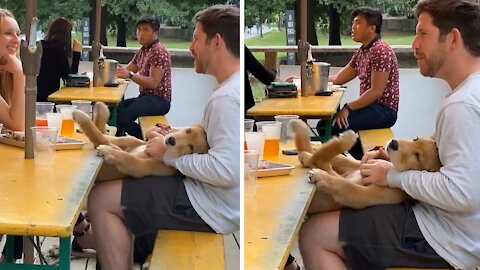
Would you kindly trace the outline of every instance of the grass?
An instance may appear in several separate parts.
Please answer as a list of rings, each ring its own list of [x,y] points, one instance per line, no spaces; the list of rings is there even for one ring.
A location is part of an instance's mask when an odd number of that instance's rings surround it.
[[[285,31],[278,31],[277,29],[273,29],[273,30],[265,34],[263,38],[255,37],[245,40],[245,46],[281,46],[286,44],[286,35]],[[405,32],[383,32],[382,35],[382,39],[391,45],[410,45],[415,37],[415,33]],[[328,45],[328,33],[317,32],[317,36],[319,41],[319,45]],[[341,36],[342,45],[356,45],[360,46],[360,44],[352,40],[350,36]],[[253,53],[258,60],[263,62],[265,57],[263,53]],[[279,58],[286,57],[286,53],[279,53],[278,56]]]
[[[162,43],[168,48],[184,49],[188,49],[190,45],[191,41],[189,40],[172,39],[166,38],[161,38],[160,41]],[[116,36],[108,35],[107,37],[108,45],[111,46],[116,46]],[[137,40],[128,40],[127,38],[127,47],[141,47]],[[78,41],[82,41],[80,32],[75,34],[73,34],[73,38],[77,39]]]

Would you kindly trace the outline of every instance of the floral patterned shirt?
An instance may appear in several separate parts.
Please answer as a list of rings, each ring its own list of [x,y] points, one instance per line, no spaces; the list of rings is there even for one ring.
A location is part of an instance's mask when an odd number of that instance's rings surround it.
[[[369,45],[363,46],[358,50],[357,50],[348,64],[357,71],[357,74],[360,81],[360,95],[361,95],[371,88],[371,76],[373,71],[388,72],[389,74],[388,81],[381,97],[376,102],[384,106],[391,108],[396,111],[398,111],[399,99],[399,70],[396,56],[391,47],[379,38],[375,38]]]
[[[155,41],[153,44],[147,47],[143,45],[140,50],[136,53],[131,62],[138,67],[138,73],[142,76],[149,76],[150,68],[155,67],[160,68],[164,70],[164,74],[158,86],[154,89],[145,88],[140,85],[140,94],[144,94],[155,95],[163,98],[171,102],[171,57],[169,53],[165,47],[159,42]]]

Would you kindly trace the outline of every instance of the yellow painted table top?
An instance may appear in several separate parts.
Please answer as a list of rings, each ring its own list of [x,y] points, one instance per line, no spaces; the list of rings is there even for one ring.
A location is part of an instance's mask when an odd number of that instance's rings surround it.
[[[379,129],[363,130],[359,131],[359,136],[363,151],[365,153],[377,146],[385,146],[387,142],[393,139],[394,135],[391,129],[389,128],[385,128],[383,129]]]
[[[253,197],[245,198],[244,211],[244,230],[245,234],[244,243],[244,248],[245,269],[253,270],[278,269],[283,269],[291,249],[295,242],[300,228],[314,194],[315,186],[307,182],[307,174],[308,170],[300,166],[297,156],[287,156],[280,154],[278,162],[297,166],[289,175],[263,178],[258,178],[256,186],[256,193]]]
[[[143,116],[139,117],[139,124],[141,128],[143,136],[145,139],[145,134],[147,130],[154,126],[158,123],[161,123],[168,124],[168,121],[165,115],[159,115],[157,116]]]
[[[255,117],[272,117],[276,115],[298,115],[302,118],[331,118],[337,110],[344,92],[342,91],[336,91],[330,96],[309,96],[305,97],[299,96],[296,98],[274,98],[266,99],[258,103],[247,111],[247,115]]]
[[[42,164],[40,159],[24,159],[24,149],[0,143],[0,155],[2,159],[0,166],[0,234],[21,235],[33,235],[59,237],[65,237],[70,236],[79,213],[86,200],[102,161],[96,154],[90,144],[85,145],[83,150],[68,150],[56,151],[53,163],[49,165]]]
[[[107,104],[118,104],[122,99],[124,95],[128,82],[120,83],[118,87],[107,87],[101,86],[95,87],[91,86],[87,88],[88,87],[64,87],[48,96],[48,100],[56,103],[69,102],[73,100],[88,100],[96,102],[99,101],[103,102]]]

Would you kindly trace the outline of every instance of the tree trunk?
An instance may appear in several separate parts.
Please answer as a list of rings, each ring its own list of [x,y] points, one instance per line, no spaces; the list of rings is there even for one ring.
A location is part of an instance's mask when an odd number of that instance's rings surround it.
[[[313,17],[313,12],[315,8],[316,1],[311,0],[307,0],[307,42],[308,42],[312,45],[318,45],[318,41],[317,37],[315,24],[315,20]],[[295,1],[295,22],[296,40],[298,41],[300,38],[300,31],[301,33],[300,24],[300,17],[301,19],[300,10],[300,0]]]
[[[103,6],[101,9],[101,25],[100,30],[101,28],[100,35],[100,43],[105,46],[108,46],[107,35],[107,22],[108,12],[106,6]]]
[[[340,30],[340,19],[339,14],[336,8],[331,4],[328,6],[329,24],[329,45],[342,45],[341,43]]]
[[[117,37],[116,46],[121,47],[126,47],[126,23],[123,17],[119,16],[118,15],[117,28]]]

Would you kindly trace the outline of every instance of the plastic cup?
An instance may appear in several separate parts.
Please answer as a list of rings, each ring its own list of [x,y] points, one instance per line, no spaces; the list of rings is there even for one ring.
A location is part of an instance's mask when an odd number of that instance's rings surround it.
[[[58,128],[54,127],[46,127],[43,126],[39,127],[32,127],[33,142],[34,146],[34,151],[35,159],[40,162],[49,164],[53,161],[55,153],[55,148],[57,137],[58,132]]]
[[[257,169],[258,166],[259,152],[255,150],[245,150],[244,153],[244,168],[245,172],[244,177],[244,197],[251,197],[255,195],[256,191]]]
[[[253,129],[255,120],[251,119],[244,119],[244,132],[253,132]]]
[[[277,122],[275,121],[260,121],[255,123],[257,127],[257,131],[261,132],[262,130],[262,126],[265,125],[270,124],[274,124]]]
[[[263,159],[271,161],[278,161],[278,156],[280,149],[280,138],[282,123],[277,122],[274,124],[266,124],[261,126],[261,132],[264,133],[265,137],[264,150],[263,155]]]
[[[50,102],[36,102],[36,121],[35,125],[38,126],[47,126],[47,120],[46,113],[51,112],[53,112],[54,103]]]
[[[246,149],[244,150],[254,150],[258,152],[260,158],[263,157],[264,148],[265,136],[262,132],[245,132]]]
[[[61,107],[57,105],[57,110],[60,109],[60,112],[62,116],[62,122],[61,126],[60,135],[66,137],[72,137],[74,132],[74,123],[72,115],[73,110],[77,107],[73,105],[62,105]]]
[[[91,101],[85,100],[73,100],[71,101],[72,105],[74,105],[78,107],[76,108],[84,112],[88,115],[91,115],[91,110],[92,106],[91,105]]]
[[[281,122],[282,124],[280,139],[283,144],[285,142],[292,137],[291,131],[289,130],[288,129],[289,125],[288,124],[290,120],[294,119],[298,119],[300,117],[297,115],[276,115],[278,116],[274,116],[274,117],[277,122]]]
[[[62,114],[60,113],[54,113],[50,112],[46,114],[47,118],[48,127],[55,127],[59,130],[61,130],[62,122]]]

